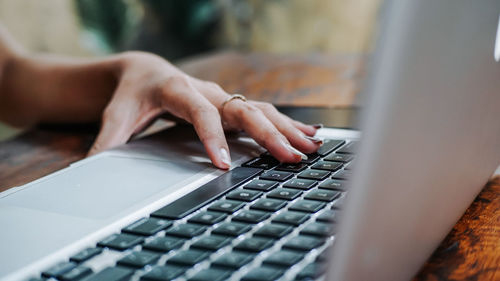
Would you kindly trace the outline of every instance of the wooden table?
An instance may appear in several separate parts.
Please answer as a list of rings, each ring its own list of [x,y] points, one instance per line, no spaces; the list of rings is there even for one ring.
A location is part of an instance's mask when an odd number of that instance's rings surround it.
[[[277,56],[257,54],[241,55],[234,53],[225,53],[195,59],[183,62],[180,66],[187,72],[197,77],[218,82],[229,92],[241,92],[251,98],[270,101],[279,104],[343,107],[355,105],[355,95],[362,71],[362,58],[358,56],[334,56],[314,55],[292,56]],[[488,183],[453,229],[417,275],[414,280],[500,280],[500,177],[495,177]],[[78,126],[44,126],[30,130],[15,138],[0,143],[0,191],[26,183],[62,168],[75,161],[84,158],[97,132],[97,125],[82,125]]]

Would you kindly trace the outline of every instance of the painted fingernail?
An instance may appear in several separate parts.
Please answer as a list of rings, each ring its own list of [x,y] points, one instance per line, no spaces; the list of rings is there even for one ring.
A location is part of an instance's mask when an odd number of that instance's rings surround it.
[[[320,129],[324,127],[324,125],[322,124],[312,124],[314,125],[310,125],[312,126],[316,129]]]
[[[308,136],[304,136],[304,138],[309,140],[317,144],[323,144],[323,140],[319,138],[315,137]]]
[[[226,165],[228,169],[231,165],[231,162],[229,154],[227,150],[228,149],[222,148],[220,149],[220,153],[221,161]]]
[[[291,152],[296,155],[300,156],[302,160],[307,160],[308,158],[307,156],[295,148],[290,145],[291,144],[283,143],[288,149]]]

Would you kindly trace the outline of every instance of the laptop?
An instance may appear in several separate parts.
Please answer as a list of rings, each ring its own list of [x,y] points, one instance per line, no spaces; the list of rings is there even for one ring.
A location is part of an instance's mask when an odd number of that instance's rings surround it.
[[[192,128],[185,126],[178,126],[77,162],[62,170],[20,187],[0,193],[0,280],[7,280],[387,280],[409,280],[414,276],[474,199],[500,162],[500,63],[499,22],[500,2],[495,0],[471,1],[398,0],[385,3],[383,27],[364,90],[367,107],[362,114],[361,131],[323,127],[317,134],[326,141],[318,152],[299,164],[280,164],[247,136],[237,135],[228,137],[233,161],[231,171],[214,170]]]

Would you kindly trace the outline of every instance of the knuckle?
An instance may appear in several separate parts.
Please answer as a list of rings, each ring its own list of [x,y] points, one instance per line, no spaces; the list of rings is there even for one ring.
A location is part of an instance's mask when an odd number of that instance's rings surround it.
[[[181,88],[190,88],[192,87],[191,82],[188,76],[186,75],[175,75],[167,78],[166,77],[165,86],[168,88],[176,89]]]
[[[260,109],[255,106],[247,102],[243,102],[245,103],[241,103],[241,107],[240,105],[237,110],[237,114],[240,116],[252,116],[257,113],[260,113]]]
[[[214,82],[210,81],[205,81],[205,83],[206,87],[214,91],[223,91],[223,88],[222,90],[221,86]]]
[[[203,119],[205,115],[206,116],[209,115],[218,114],[218,112],[216,108],[212,104],[206,103],[202,103],[204,104],[194,105],[190,108],[190,115],[195,119]]]

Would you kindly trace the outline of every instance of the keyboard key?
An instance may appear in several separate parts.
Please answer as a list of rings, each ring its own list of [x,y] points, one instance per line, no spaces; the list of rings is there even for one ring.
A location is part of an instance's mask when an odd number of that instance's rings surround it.
[[[346,163],[350,162],[353,158],[353,156],[351,155],[344,154],[340,154],[332,153],[324,158],[324,160],[337,162]]]
[[[141,277],[140,281],[168,281],[176,278],[181,275],[185,272],[185,268],[171,265],[167,265],[165,266],[156,266],[151,269],[153,270],[151,270]]]
[[[158,232],[171,226],[172,222],[167,220],[155,218],[143,218],[122,229],[122,232],[127,233],[146,236],[150,236]]]
[[[261,174],[260,179],[268,180],[272,180],[281,182],[285,181],[293,176],[293,173],[289,172],[280,171],[274,170],[269,170],[271,171],[267,171]]]
[[[356,161],[352,161],[344,165],[344,169],[347,170],[352,170],[352,169],[356,163]]]
[[[263,266],[261,267],[255,268],[242,277],[241,281],[272,281],[277,279],[283,275],[285,271],[281,269],[271,267],[267,267]]]
[[[61,262],[42,272],[42,276],[47,278],[54,277],[58,277],[69,271],[73,269],[77,266],[76,263],[72,262]]]
[[[156,253],[145,251],[136,251],[127,255],[121,259],[117,262],[118,265],[127,266],[137,268],[141,268],[149,264],[151,264],[155,262],[155,261],[159,259],[160,255]]]
[[[231,241],[232,240],[226,237],[211,235],[213,236],[207,236],[203,237],[195,242],[191,245],[191,248],[195,248],[212,251],[216,251],[221,248],[225,246],[230,244]]]
[[[190,281],[220,281],[228,279],[230,277],[231,273],[230,271],[219,269],[213,268],[210,268],[202,270],[187,280]]]
[[[204,211],[204,212],[199,213],[189,219],[188,222],[195,223],[197,223],[207,225],[212,225],[222,221],[227,217],[227,215],[223,213],[217,212]]]
[[[294,178],[284,183],[283,187],[294,188],[296,189],[307,190],[313,187],[317,184],[317,181],[308,179],[300,179]]]
[[[190,249],[188,250],[184,250],[177,253],[169,259],[167,261],[168,264],[176,264],[181,265],[192,266],[200,262],[206,258],[211,254],[207,252],[199,250]]]
[[[333,235],[335,233],[335,229],[333,225],[333,224],[324,223],[318,222],[314,222],[307,224],[300,232],[300,234],[307,235],[326,237]]]
[[[212,231],[213,234],[226,235],[235,237],[240,235],[250,230],[251,228],[249,225],[240,223],[233,223],[235,222],[227,223],[227,222],[220,225]]]
[[[304,213],[289,211],[280,214],[273,219],[273,223],[274,222],[298,226],[308,220],[310,216],[308,214]]]
[[[311,263],[303,268],[297,275],[295,279],[296,280],[315,280],[326,272],[326,266],[318,263]]]
[[[263,238],[251,237],[252,238],[247,238],[239,243],[234,247],[234,249],[242,251],[257,252],[259,252],[270,247],[274,244],[273,240]]]
[[[120,267],[108,267],[101,271],[82,280],[83,281],[121,281],[128,280],[128,278],[135,272],[131,269]]]
[[[322,156],[324,156],[330,153],[337,148],[344,144],[346,142],[343,140],[325,139],[322,146],[318,149],[317,153]]]
[[[307,168],[307,164],[299,162],[300,163],[283,163],[279,165],[274,169],[280,171],[293,172],[299,172]]]
[[[228,200],[218,200],[209,207],[208,210],[215,211],[223,212],[231,214],[238,210],[242,208],[245,204],[241,202]]]
[[[345,186],[346,182],[344,181],[339,180],[327,179],[319,185],[319,188],[322,189],[336,190],[343,191],[345,190]]]
[[[331,207],[331,209],[342,209],[344,204],[345,198],[346,197],[342,197],[334,201]]]
[[[122,251],[132,247],[138,244],[143,242],[144,238],[143,237],[130,234],[114,234],[110,236],[109,236],[96,244],[101,247],[106,247],[117,250]]]
[[[338,212],[334,210],[327,210],[329,209],[322,211],[316,218],[317,221],[324,222],[336,222],[337,220]]]
[[[258,168],[266,170],[271,169],[279,164],[279,161],[274,158],[270,156],[260,156],[262,157],[257,157],[243,164],[243,166],[249,167]]]
[[[186,238],[192,238],[196,236],[200,235],[205,232],[206,228],[206,227],[194,224],[187,223],[185,224],[180,224],[171,228],[165,232],[168,235]]]
[[[305,160],[300,161],[302,162],[301,163],[311,164],[316,162],[320,157],[317,153],[310,153],[312,154],[307,154],[305,155],[309,158]]]
[[[267,196],[269,198],[273,198],[287,200],[292,200],[300,196],[302,192],[299,190],[290,189],[284,188],[278,188],[268,193]]]
[[[236,221],[248,223],[258,223],[270,217],[270,214],[266,212],[257,211],[253,210],[243,210],[243,211],[239,213],[231,219],[233,220],[231,221]]]
[[[225,267],[234,269],[238,269],[244,265],[250,262],[254,257],[254,255],[240,252],[231,252],[223,255],[216,259],[212,264],[216,266]]]
[[[205,184],[184,196],[151,214],[152,216],[170,219],[180,219],[192,213],[221,195],[237,186],[244,183],[248,180],[261,173],[263,169],[259,169],[250,167],[236,167],[211,181]]]
[[[78,266],[60,276],[59,279],[63,281],[72,281],[81,279],[86,276],[92,273],[92,271],[90,268],[83,266]]]
[[[145,249],[162,252],[166,252],[165,253],[174,249],[179,248],[184,244],[185,240],[178,238],[174,237],[170,237],[166,236],[168,237],[156,237],[152,240],[146,243],[143,247]]]
[[[312,166],[311,167],[312,169],[316,169],[330,171],[332,172],[337,170],[341,168],[342,166],[342,164],[337,162],[325,161],[320,161],[318,162]]]
[[[331,246],[328,247],[322,250],[322,252],[316,257],[316,261],[319,262],[324,262],[328,260],[328,256],[330,251],[331,251]]]
[[[88,248],[83,250],[76,254],[71,257],[70,258],[71,261],[79,263],[83,262],[101,253],[102,252],[102,248],[95,247],[93,248]]]
[[[299,178],[302,178],[316,180],[322,180],[326,178],[330,175],[330,172],[328,171],[311,169],[307,169],[309,170],[304,171],[299,174],[298,175]]]
[[[296,252],[284,250],[280,250],[280,251],[274,253],[267,257],[263,262],[264,264],[268,264],[276,266],[290,267],[302,260],[304,256],[304,254]]]
[[[252,181],[243,187],[245,189],[251,189],[263,191],[268,191],[278,186],[278,182],[265,180],[261,180],[257,179]]]
[[[309,251],[320,246],[324,243],[324,241],[315,237],[303,236],[299,235],[292,238],[286,242],[283,246],[283,248],[300,251]]]
[[[352,171],[350,170],[341,170],[332,175],[332,179],[348,180],[349,179],[352,177]]]
[[[338,191],[329,190],[321,189],[315,189],[317,190],[313,190],[307,194],[306,194],[304,198],[307,199],[320,201],[329,202],[333,201],[335,198],[339,197],[341,193]]]
[[[256,199],[262,195],[262,192],[251,190],[238,189],[233,191],[232,191],[226,195],[226,198],[241,201],[250,202]]]
[[[327,204],[324,203],[315,201],[307,200],[302,200],[295,202],[289,209],[291,210],[312,213],[316,212],[321,209]]]
[[[346,144],[342,147],[336,151],[336,153],[343,154],[352,154],[356,153],[357,149],[358,149],[359,143],[358,141],[352,141]]]
[[[286,201],[275,199],[271,199],[263,198],[261,199],[260,199],[249,208],[254,209],[273,212],[274,212],[286,206]]]
[[[290,226],[279,224],[266,224],[258,229],[254,234],[254,235],[259,236],[264,236],[274,238],[280,238],[292,232],[293,228]]]

